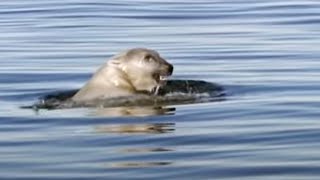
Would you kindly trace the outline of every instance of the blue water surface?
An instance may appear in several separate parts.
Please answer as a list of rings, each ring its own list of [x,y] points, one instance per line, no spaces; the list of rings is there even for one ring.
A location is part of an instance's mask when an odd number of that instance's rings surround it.
[[[320,2],[316,0],[259,0],[201,0],[197,1],[185,0],[119,0],[115,1],[89,0],[2,0],[0,13],[0,179],[187,179],[302,179],[320,179],[320,82]],[[49,93],[81,87],[95,70],[115,53],[132,47],[146,47],[156,50],[176,67],[172,79],[193,79],[219,83],[225,87],[227,96],[225,101],[170,106],[174,111],[169,114],[158,114],[148,108],[132,109],[126,115],[121,108],[110,108],[105,111],[92,108],[78,108],[34,111],[29,109],[21,109],[20,106],[33,104],[39,97]]]

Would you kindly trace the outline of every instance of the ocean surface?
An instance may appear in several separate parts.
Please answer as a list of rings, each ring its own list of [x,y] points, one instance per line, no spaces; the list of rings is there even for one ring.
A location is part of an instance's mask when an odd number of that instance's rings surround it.
[[[197,1],[185,0],[119,0],[115,1],[93,0],[1,0],[0,8],[0,179],[53,179],[209,179],[262,180],[287,179],[316,180],[320,178],[320,0],[201,0]],[[223,101],[169,106],[170,112],[159,113],[148,107],[128,109],[109,108],[107,113],[94,108],[77,108],[37,111],[19,107],[32,104],[40,97],[55,92],[79,88],[85,83],[101,64],[114,54],[132,47],[143,47],[155,49],[175,67],[172,79],[184,79],[203,80],[220,84],[226,89],[227,95]]]

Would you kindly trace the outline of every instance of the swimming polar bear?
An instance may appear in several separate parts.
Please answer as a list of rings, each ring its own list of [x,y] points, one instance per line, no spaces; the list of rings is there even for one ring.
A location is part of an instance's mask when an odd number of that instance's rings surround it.
[[[78,102],[83,102],[97,99],[101,99],[122,96],[128,96],[141,93],[148,94],[166,84],[167,77],[172,75],[173,71],[173,65],[169,63],[159,55],[159,53],[154,50],[143,48],[134,48],[118,54],[114,56],[95,73],[92,77],[72,98],[73,101]]]

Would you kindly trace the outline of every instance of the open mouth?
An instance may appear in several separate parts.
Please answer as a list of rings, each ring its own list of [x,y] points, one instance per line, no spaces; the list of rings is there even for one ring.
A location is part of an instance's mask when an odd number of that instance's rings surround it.
[[[159,78],[160,83],[162,81],[167,81],[169,76],[165,75],[160,75]]]
[[[161,73],[157,74],[156,75],[155,73],[154,78],[160,86],[165,84],[165,83],[169,78],[170,74],[164,73],[163,74]]]
[[[154,87],[151,91],[152,94],[157,95],[159,94],[159,91],[160,87],[164,86],[169,78],[171,74],[167,73],[169,74],[166,73],[164,74],[155,74],[154,77],[158,84],[156,84],[158,85]]]

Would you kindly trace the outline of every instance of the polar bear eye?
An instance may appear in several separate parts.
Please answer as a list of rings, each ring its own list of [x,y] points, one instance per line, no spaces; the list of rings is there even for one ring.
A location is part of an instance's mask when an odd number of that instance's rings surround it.
[[[148,62],[153,62],[153,57],[150,55],[146,55],[144,59]]]

